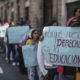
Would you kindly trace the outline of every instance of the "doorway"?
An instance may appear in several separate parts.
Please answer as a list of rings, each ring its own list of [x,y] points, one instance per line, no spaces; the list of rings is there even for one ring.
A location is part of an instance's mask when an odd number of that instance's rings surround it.
[[[52,9],[53,1],[51,0],[44,0],[43,3],[43,25],[45,26],[52,18]]]

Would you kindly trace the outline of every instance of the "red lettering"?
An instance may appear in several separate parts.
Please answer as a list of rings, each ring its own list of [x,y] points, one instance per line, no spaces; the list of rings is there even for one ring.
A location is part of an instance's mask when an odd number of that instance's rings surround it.
[[[66,54],[65,56],[65,62],[66,64],[70,64],[69,61],[71,55],[67,56]]]
[[[63,59],[64,55],[60,55],[60,60],[61,64],[64,64],[63,60],[65,59]]]
[[[78,56],[78,66],[80,63],[80,56]]]
[[[61,39],[57,39],[57,46],[61,46],[61,43],[62,45]]]
[[[74,48],[80,48],[80,41],[76,40],[67,40],[61,39],[57,39],[57,47],[61,47],[59,46],[63,47]]]
[[[77,56],[76,55],[72,57],[72,61],[75,65],[77,62]]]
[[[49,53],[50,57],[50,63],[56,63],[58,60],[59,59],[57,54],[55,54]]]

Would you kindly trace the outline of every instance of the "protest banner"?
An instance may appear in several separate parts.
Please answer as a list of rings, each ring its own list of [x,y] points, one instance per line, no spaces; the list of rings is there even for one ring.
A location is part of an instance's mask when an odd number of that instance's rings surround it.
[[[61,27],[57,26],[59,27],[55,27],[51,26],[53,27],[45,27],[43,30],[44,39],[42,43],[42,46],[43,52],[45,56],[45,61],[48,63],[53,65],[53,64],[57,65],[72,66],[76,67],[80,67],[80,28],[78,27],[72,28],[74,27]]]
[[[29,33],[29,26],[24,26],[20,27],[12,27],[8,28],[8,35],[9,43],[13,44],[18,43],[19,43],[22,38],[27,34]]]
[[[2,26],[1,28],[0,26],[0,37],[5,37],[6,33],[6,29]]]
[[[37,66],[37,44],[35,45],[30,45],[22,46],[22,50],[23,56],[25,67],[28,67]]]

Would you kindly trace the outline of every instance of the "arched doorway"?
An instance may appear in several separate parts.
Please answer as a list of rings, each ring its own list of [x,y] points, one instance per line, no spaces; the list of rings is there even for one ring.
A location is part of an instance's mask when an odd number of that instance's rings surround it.
[[[44,0],[43,3],[43,25],[45,26],[46,25],[48,21],[52,19],[52,13],[53,1],[51,0]]]

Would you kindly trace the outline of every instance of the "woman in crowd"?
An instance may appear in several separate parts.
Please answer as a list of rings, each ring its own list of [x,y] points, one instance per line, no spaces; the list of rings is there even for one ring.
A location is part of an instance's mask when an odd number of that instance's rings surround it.
[[[38,66],[34,66],[32,67],[28,67],[28,76],[29,80],[35,80],[35,75],[36,73],[35,72],[37,71],[37,74],[39,78],[39,80],[43,80],[43,77],[41,72],[40,71],[39,67]],[[31,32],[31,39],[27,40],[26,45],[33,45],[38,44],[39,38],[39,31],[35,29]]]
[[[15,44],[11,44],[10,45],[9,40],[7,40],[8,42],[7,41],[8,49],[8,53],[7,54],[8,58],[7,63],[11,62],[10,61],[10,54],[12,50],[12,55],[13,61],[12,65],[15,66],[16,65],[15,60],[16,51],[15,50]],[[14,22],[11,22],[10,25],[10,27],[14,27],[15,26]]]
[[[22,52],[22,46],[26,45],[26,41],[30,38],[29,34],[30,34],[32,30],[30,26],[28,25],[31,23],[25,25],[29,26],[30,30],[31,29],[28,35],[27,33],[22,39],[19,44],[17,48],[19,54],[18,57],[19,65],[19,69],[22,74],[26,74],[26,69],[24,63]]]
[[[79,21],[80,21],[80,7],[77,8],[76,7],[73,13],[74,17],[71,17],[67,22],[67,26],[70,26],[72,22]]]
[[[76,27],[80,27],[80,6],[78,9],[77,7],[74,11],[74,17],[70,18],[67,22],[67,26]],[[63,80],[75,80],[76,70],[76,68],[74,67],[65,66],[64,68],[63,75]]]
[[[41,36],[40,39],[38,46],[38,51],[37,56],[38,62],[40,69],[46,79],[47,78],[49,80],[58,80],[57,77],[58,76],[54,76],[58,74],[57,71],[57,66],[55,65],[47,65],[44,60],[44,54],[42,50],[43,50],[41,46],[41,43],[43,39],[43,36]],[[50,21],[47,25],[47,26],[57,26],[58,24],[56,20],[54,20]],[[54,28],[55,27],[53,27],[53,28]],[[44,36],[44,38],[45,38],[45,37]],[[45,67],[44,68],[44,66],[45,66]]]

